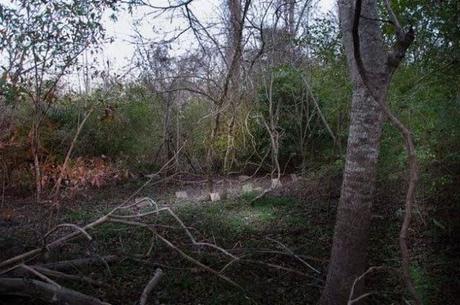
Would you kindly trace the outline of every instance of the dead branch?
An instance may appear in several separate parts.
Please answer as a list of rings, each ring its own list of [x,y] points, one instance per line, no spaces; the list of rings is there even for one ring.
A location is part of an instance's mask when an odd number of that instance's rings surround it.
[[[121,260],[121,257],[114,255],[105,256],[94,258],[82,258],[73,260],[69,260],[38,265],[32,266],[39,269],[42,268],[55,270],[64,271],[87,267],[92,266],[96,264],[101,264],[102,262],[106,262],[103,264],[107,264],[119,261]]]
[[[33,268],[28,266],[24,264],[21,264],[20,267],[25,270],[36,276],[42,280],[43,280],[59,288],[62,287],[54,281],[49,278],[43,274]]]
[[[154,275],[145,287],[141,295],[140,302],[139,300],[139,305],[145,305],[147,302],[148,297],[151,292],[156,286],[159,282],[163,273],[162,269],[158,268],[155,272]]]
[[[43,238],[44,242],[45,245],[47,237],[56,231],[60,228],[65,227],[70,227],[76,230],[76,231],[80,231],[90,242],[92,239],[92,238],[85,230],[78,226],[77,225],[65,223],[66,224],[62,224],[58,225],[54,228],[48,232],[47,232]]]
[[[108,287],[109,285],[103,282],[96,280],[93,279],[86,276],[82,276],[64,273],[62,272],[53,270],[38,266],[34,266],[34,269],[47,276],[59,279],[63,279],[74,280],[78,281],[97,286],[101,286]]]
[[[8,295],[30,297],[42,300],[50,303],[57,304],[80,305],[111,305],[94,297],[83,294],[74,290],[50,284],[35,280],[16,278],[0,278],[0,295]]]
[[[366,293],[355,298],[353,298],[355,290],[357,283],[361,281],[365,276],[372,272],[382,269],[384,267],[378,267],[372,266],[374,267],[371,267],[366,271],[354,280],[354,281],[351,288],[349,298],[347,304],[347,305],[351,305],[358,302],[363,299],[373,294],[372,292]]]
[[[321,273],[320,271],[315,268],[314,267],[299,256],[297,255],[289,248],[284,244],[277,240],[267,237],[266,239],[271,241],[274,242],[279,245],[284,249],[290,254],[298,260],[303,264],[315,272],[319,274]]]

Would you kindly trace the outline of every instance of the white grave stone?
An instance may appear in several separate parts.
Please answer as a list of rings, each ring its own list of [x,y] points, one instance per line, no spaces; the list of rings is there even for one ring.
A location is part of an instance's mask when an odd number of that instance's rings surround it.
[[[186,191],[177,191],[175,194],[177,199],[188,199],[188,195]]]
[[[253,189],[253,184],[251,183],[246,183],[248,184],[244,184],[242,187],[242,192],[245,193],[249,193],[253,192],[254,188]]]
[[[273,179],[272,180],[272,188],[278,188],[282,186],[280,179],[276,178],[275,178]]]
[[[220,194],[217,192],[212,192],[214,193],[210,193],[210,198],[212,202],[220,201],[221,199]]]

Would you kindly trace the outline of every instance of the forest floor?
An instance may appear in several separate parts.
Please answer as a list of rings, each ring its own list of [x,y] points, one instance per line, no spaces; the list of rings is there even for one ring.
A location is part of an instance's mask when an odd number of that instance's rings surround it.
[[[241,193],[242,186],[249,183],[255,188],[268,186],[270,182],[266,177],[242,181],[237,176],[224,184],[229,190],[229,198],[216,202],[205,201],[205,180],[191,177],[145,187],[137,197],[147,196],[153,199],[162,207],[168,206],[178,215],[198,240],[213,243],[241,259],[234,261],[216,251],[193,246],[182,230],[178,230],[172,218],[165,215],[156,219],[159,232],[185,253],[217,271],[236,282],[241,287],[236,287],[187,260],[176,251],[158,240],[153,241],[153,250],[148,258],[143,256],[153,240],[146,230],[118,224],[106,224],[90,233],[94,240],[90,243],[83,240],[70,242],[57,253],[53,253],[47,260],[52,261],[115,254],[123,259],[109,265],[102,263],[89,269],[73,270],[108,283],[107,288],[67,281],[62,283],[67,287],[98,297],[112,304],[129,305],[136,304],[144,287],[158,267],[165,272],[150,299],[150,304],[261,304],[265,305],[286,304],[316,304],[325,278],[335,219],[335,211],[340,189],[340,177],[301,179],[293,182],[289,176],[283,179],[283,187],[251,204],[255,192]],[[128,197],[141,185],[142,181],[87,191],[84,195],[62,203],[58,211],[26,201],[10,198],[3,209],[14,208],[14,215],[7,220],[0,219],[0,261],[40,245],[44,234],[50,226],[59,223],[87,224],[101,216]],[[414,230],[417,237],[413,243],[415,255],[413,271],[418,286],[427,304],[438,304],[440,294],[444,305],[456,299],[454,288],[459,281],[449,277],[444,271],[457,266],[458,262],[440,256],[438,251],[426,251],[439,227],[418,224]],[[380,192],[376,201],[374,220],[371,230],[370,265],[399,267],[398,235],[401,218],[400,202],[392,200],[389,192]],[[380,271],[367,277],[366,287],[375,293],[370,296],[370,304],[404,304],[405,294],[399,277],[394,272]],[[16,298],[0,299],[0,304],[42,304],[35,300],[29,303]],[[174,192],[186,190],[189,198],[177,200]],[[444,285],[457,281],[449,288]]]

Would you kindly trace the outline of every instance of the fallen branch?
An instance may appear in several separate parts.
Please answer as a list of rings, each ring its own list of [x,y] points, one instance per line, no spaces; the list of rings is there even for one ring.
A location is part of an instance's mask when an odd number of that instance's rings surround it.
[[[75,280],[78,281],[86,283],[91,285],[109,287],[109,285],[103,282],[95,280],[91,278],[84,276],[69,274],[58,271],[53,270],[38,266],[35,266],[34,269],[47,276],[56,278],[61,279]]]
[[[290,249],[285,245],[279,241],[268,237],[266,239],[274,242],[279,245],[283,248],[290,254],[298,260],[303,264],[315,272],[319,274],[321,273],[320,271],[315,268],[314,267],[299,256],[297,255]]]
[[[57,262],[42,264],[37,265],[32,267],[43,268],[55,270],[64,271],[75,269],[83,267],[88,267],[97,264],[103,263],[104,265],[108,263],[112,263],[121,260],[121,257],[116,255],[110,255],[106,256],[91,258],[82,258],[73,260],[69,260]]]
[[[35,269],[24,264],[21,264],[20,267],[25,270],[43,280],[59,288],[62,287],[54,281],[49,278],[45,275],[36,270]]]
[[[74,290],[62,287],[58,287],[54,285],[35,280],[16,278],[0,278],[0,295],[7,295],[29,297],[39,299],[48,303],[74,305],[110,305],[110,304],[102,301],[97,298],[83,294]]]
[[[139,305],[143,305],[147,304],[147,300],[149,295],[151,292],[156,286],[160,280],[163,273],[162,269],[158,268],[155,272],[153,277],[152,278],[145,287],[141,295],[140,302],[139,300]]]

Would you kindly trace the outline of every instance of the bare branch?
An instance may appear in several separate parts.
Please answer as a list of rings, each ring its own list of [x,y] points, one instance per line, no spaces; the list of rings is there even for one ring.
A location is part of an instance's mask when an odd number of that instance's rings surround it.
[[[54,281],[49,278],[43,274],[39,272],[33,268],[28,266],[24,264],[21,264],[20,267],[24,269],[41,279],[57,287],[57,288],[61,288],[61,286]]]

